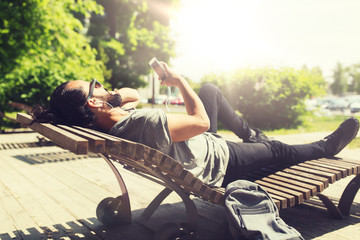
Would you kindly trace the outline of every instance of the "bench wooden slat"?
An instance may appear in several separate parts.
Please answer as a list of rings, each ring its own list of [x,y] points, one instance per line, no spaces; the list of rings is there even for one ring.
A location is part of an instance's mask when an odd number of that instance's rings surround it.
[[[204,184],[200,192],[200,195],[198,196],[202,196],[203,199],[209,201],[211,200],[212,188]]]
[[[155,164],[156,166],[157,167],[166,172],[170,175],[176,178],[189,184],[191,183],[194,177],[193,174],[188,171],[184,170],[184,168],[179,162],[168,156],[158,151],[151,149],[148,147],[144,145],[136,143],[136,150],[134,154],[136,160],[137,159],[142,159],[150,164]]]
[[[217,189],[212,188],[212,193],[210,198],[210,202],[215,203],[220,203],[223,199],[224,201],[223,197],[223,194],[217,191],[215,190]]]
[[[298,175],[295,173],[288,172],[282,171],[283,169],[278,167],[273,166],[269,166],[267,167],[262,169],[262,171],[264,171],[268,173],[274,175],[284,177],[309,184],[317,187],[317,192],[322,192],[325,188],[326,186],[324,182],[318,180],[310,179],[304,176],[300,175]],[[278,169],[282,169],[282,170],[278,170]]]
[[[357,171],[356,174],[359,174],[360,172],[360,161],[358,161],[351,159],[342,159],[341,161],[343,162],[350,163],[356,166],[357,167]]]
[[[295,199],[296,204],[300,204],[304,201],[303,194],[300,192],[295,191],[288,188],[284,187],[271,183],[265,182],[267,181],[259,180],[255,180],[255,182],[264,187],[267,187],[278,192],[282,192],[284,193],[292,196],[296,198]]]
[[[263,177],[262,176],[261,181],[267,182],[266,183],[274,185],[275,187],[279,186],[282,187],[286,189],[293,190],[301,193],[302,194],[304,199],[306,200],[310,198],[312,194],[311,195],[311,190],[306,188],[294,185],[288,182],[281,181],[268,177]],[[252,181],[256,181],[255,179]]]
[[[355,164],[359,167],[360,167],[360,161],[358,160],[346,158],[343,158],[340,160],[339,161],[349,162]]]
[[[105,140],[105,143],[106,147],[119,147],[123,141],[127,141],[126,140],[104,133],[94,130],[78,126],[74,126],[72,127],[76,129],[90,134],[101,138]]]
[[[307,178],[310,180],[313,180],[322,182],[324,184],[325,188],[327,188],[329,184],[329,182],[328,178],[325,178],[321,176],[319,176],[315,174],[307,173],[302,171],[296,170],[289,168],[285,168],[287,169],[283,169],[282,172],[289,173],[300,176]]]
[[[187,190],[187,192],[191,193],[196,196],[202,198],[201,193],[202,189],[201,189],[203,185],[203,182],[198,179],[194,178],[191,184],[187,184],[183,181],[181,180],[177,180],[180,185],[185,189]]]
[[[258,179],[262,178],[262,180],[271,182],[275,182],[280,185],[287,186],[292,189],[297,190],[302,190],[304,194],[304,197],[307,199],[311,196],[315,195],[317,193],[317,189],[316,186],[308,184],[305,183],[300,181],[284,177],[273,174],[267,174],[261,171],[254,171],[254,173],[261,177],[257,178]]]
[[[272,198],[279,200],[281,203],[281,209],[283,209],[294,206],[295,204],[295,199],[293,196],[281,193],[271,189],[272,188],[263,187],[269,194]]]
[[[281,209],[286,209],[288,207],[287,202],[288,202],[286,198],[277,196],[270,193],[268,194],[270,195],[273,200],[274,198],[274,200],[279,202],[279,204],[278,208]]]
[[[335,181],[339,180],[341,179],[343,175],[341,171],[327,168],[327,167],[322,166],[314,165],[310,163],[301,163],[297,165],[319,171],[322,171],[326,173],[333,174],[335,177]]]
[[[262,178],[266,177],[272,179],[276,181],[280,181],[286,183],[286,184],[290,184],[295,187],[300,187],[309,190],[311,195],[313,196],[314,195],[317,193],[317,189],[315,185],[308,184],[302,181],[296,180],[289,178],[273,174],[269,174],[263,171],[259,170],[257,171],[255,171],[253,172]],[[258,177],[257,179],[259,179]]]
[[[303,193],[301,192],[299,192],[291,188],[291,185],[285,183],[283,184],[277,184],[276,181],[266,181],[266,177],[264,177],[260,176],[255,173],[250,173],[246,175],[246,179],[257,183],[262,186],[266,186],[271,188],[275,190],[278,190],[285,193],[295,196],[297,203],[299,203],[299,200],[303,201]],[[301,197],[297,197],[300,195],[301,195]]]
[[[99,153],[104,153],[105,151],[105,141],[104,139],[99,137],[75,128],[63,125],[58,125],[58,127],[63,129],[74,134],[84,138],[88,140],[89,144],[89,150],[90,152]]]
[[[336,172],[336,171],[340,173],[340,178],[343,178],[349,175],[347,169],[345,168],[336,167],[334,166],[322,163],[317,163],[314,159],[313,161],[309,161],[303,162],[308,165],[312,165],[317,167],[317,169],[324,169],[324,170],[333,172],[338,175]],[[332,171],[333,170],[335,171]]]
[[[352,164],[347,164],[344,162],[336,161],[328,159],[319,159],[315,161],[324,164],[330,165],[332,166],[339,167],[347,169],[348,173],[348,175],[356,174],[357,172],[357,166],[351,165]]]
[[[28,127],[48,138],[56,144],[77,154],[88,154],[88,141],[85,139],[69,132],[65,130],[51,124],[45,123],[39,123],[35,122]],[[17,113],[17,121],[23,125],[27,125],[33,121],[30,115],[23,113]]]
[[[261,180],[271,183],[288,188],[302,193],[303,195],[304,200],[308,200],[312,196],[311,189],[308,189],[304,187],[300,187],[287,182],[280,181],[273,179],[269,177],[265,177]]]
[[[319,159],[319,161],[329,162],[330,163],[351,168],[353,168],[354,175],[355,174],[356,174],[360,173],[360,166],[357,164],[338,159],[326,159],[322,158],[324,159]]]
[[[328,179],[329,183],[333,183],[336,181],[336,177],[335,174],[316,170],[311,168],[303,167],[300,165],[296,165],[289,168],[292,169],[299,170],[299,171],[312,174],[316,176],[324,177]]]
[[[316,186],[317,190],[317,192],[322,192],[325,188],[324,183],[320,181],[315,180],[306,178],[306,177],[301,176],[290,173],[282,172],[283,171],[279,171],[274,174],[280,176],[285,177],[296,180],[309,184]]]

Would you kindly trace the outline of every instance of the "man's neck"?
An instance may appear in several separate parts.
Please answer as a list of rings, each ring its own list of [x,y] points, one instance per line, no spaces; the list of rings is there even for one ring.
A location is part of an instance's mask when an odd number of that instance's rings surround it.
[[[115,108],[107,110],[105,109],[98,109],[98,111],[94,111],[96,118],[96,125],[105,132],[109,132],[112,127],[120,120],[128,114],[129,112],[123,110],[119,108]]]

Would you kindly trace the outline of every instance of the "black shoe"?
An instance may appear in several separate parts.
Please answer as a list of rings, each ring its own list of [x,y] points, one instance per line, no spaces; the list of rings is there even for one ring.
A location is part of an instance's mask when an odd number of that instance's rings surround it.
[[[325,155],[328,156],[333,156],[337,154],[355,138],[359,129],[359,121],[355,118],[351,117],[344,121],[333,133],[326,137],[325,138]]]
[[[256,134],[251,134],[248,139],[244,139],[243,142],[249,143],[253,143],[260,142],[269,141],[269,139],[263,132],[258,129],[252,129],[255,133]]]

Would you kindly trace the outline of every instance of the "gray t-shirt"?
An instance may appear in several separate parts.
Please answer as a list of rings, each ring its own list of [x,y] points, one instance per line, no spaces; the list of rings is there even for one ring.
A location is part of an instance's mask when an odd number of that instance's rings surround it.
[[[109,133],[116,136],[132,141],[144,144],[148,146],[156,149],[170,156],[181,163],[185,169],[189,171],[208,185],[217,187],[221,186],[227,166],[229,157],[229,150],[225,140],[220,136],[216,134],[206,132],[181,142],[172,142],[170,136],[165,112],[159,109],[138,109],[132,111],[126,116],[115,124],[111,129]]]

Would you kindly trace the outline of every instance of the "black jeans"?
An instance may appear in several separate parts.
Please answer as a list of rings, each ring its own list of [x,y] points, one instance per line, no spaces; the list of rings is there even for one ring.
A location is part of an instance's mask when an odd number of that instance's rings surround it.
[[[230,153],[228,165],[223,184],[225,186],[229,183],[240,178],[246,173],[273,163],[280,162],[296,163],[317,158],[324,157],[324,152],[325,142],[321,140],[310,144],[292,145],[285,144],[278,141],[273,140],[259,143],[248,143],[227,141]],[[209,132],[217,133],[217,121],[221,121],[228,129],[232,131],[241,138],[246,138],[250,133],[250,126],[238,115],[234,111],[217,87],[212,84],[204,84],[200,90],[199,96],[203,103],[210,120],[210,127]]]

